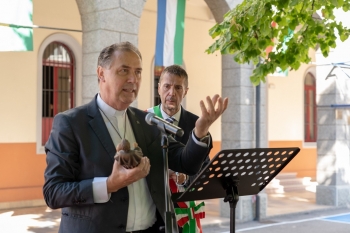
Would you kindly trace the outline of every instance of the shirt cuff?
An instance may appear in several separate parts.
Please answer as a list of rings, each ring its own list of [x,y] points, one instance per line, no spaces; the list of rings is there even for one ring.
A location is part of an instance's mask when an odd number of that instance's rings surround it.
[[[208,142],[209,143],[202,142],[198,140],[197,139],[195,136],[193,130],[192,133],[192,138],[197,145],[199,145],[203,147],[209,147],[210,143],[210,136]]]
[[[111,194],[107,192],[107,178],[109,177],[95,177],[93,180],[92,184],[93,192],[94,203],[104,203],[108,202],[111,196]]]

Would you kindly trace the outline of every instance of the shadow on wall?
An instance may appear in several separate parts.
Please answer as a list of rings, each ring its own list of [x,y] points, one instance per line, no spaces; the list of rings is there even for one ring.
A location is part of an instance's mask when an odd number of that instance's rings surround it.
[[[317,123],[318,127],[317,138],[317,181],[319,185],[327,186],[332,185],[350,185],[350,111],[350,105],[348,104],[350,99],[349,91],[350,83],[350,79],[343,76],[338,77],[331,77],[325,80],[324,78],[317,80],[317,85],[329,85],[322,90],[322,95],[318,94],[317,109]]]

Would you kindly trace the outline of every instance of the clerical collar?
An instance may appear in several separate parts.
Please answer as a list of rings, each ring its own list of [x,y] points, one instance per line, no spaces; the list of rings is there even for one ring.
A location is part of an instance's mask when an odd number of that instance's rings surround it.
[[[172,116],[170,116],[165,112],[163,111],[162,106],[160,103],[160,108],[162,115],[163,119],[166,119],[170,117],[174,118],[175,120],[179,122],[179,120],[181,116],[181,107],[182,109],[181,105],[179,111]]]
[[[126,110],[119,111],[110,106],[102,100],[102,99],[98,93],[97,97],[97,104],[100,109],[106,114],[106,116],[110,117],[114,116],[118,118],[123,116],[125,114]]]

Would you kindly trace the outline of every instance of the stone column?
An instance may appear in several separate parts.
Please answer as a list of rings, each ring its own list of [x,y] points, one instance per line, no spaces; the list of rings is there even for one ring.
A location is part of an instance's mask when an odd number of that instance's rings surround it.
[[[76,0],[81,15],[83,34],[83,52],[82,56],[83,60],[82,98],[82,102],[86,103],[90,101],[98,91],[98,86],[96,72],[98,55],[103,48],[114,43],[125,41],[129,41],[137,47],[138,41],[138,33],[139,23],[145,0],[108,0],[104,1],[96,0]],[[134,101],[133,106],[138,106]]]
[[[234,62],[232,56],[224,55],[222,58],[222,65],[223,69],[222,74],[222,96],[229,97],[229,104],[228,108],[222,117],[222,149],[234,149],[255,148],[255,128],[256,124],[255,119],[255,112],[256,108],[255,97],[255,92],[256,88],[252,85],[249,78],[252,73],[253,65],[240,65]],[[240,222],[253,220],[256,214],[255,203],[256,198],[251,196],[241,196],[237,204],[236,211],[236,221]],[[261,90],[261,108],[259,120],[260,120],[260,147],[267,147],[266,124],[266,85],[262,83]],[[260,200],[260,208],[259,213],[262,218],[266,216],[267,197],[265,193],[259,194]],[[229,204],[222,201],[220,201],[221,212],[220,212],[222,217],[230,217],[230,209]]]
[[[333,76],[326,78],[326,75],[330,72],[331,66],[326,67],[322,66],[317,68],[317,115],[318,123],[317,146],[317,179],[318,185],[316,191],[316,200],[317,204],[337,206],[349,206],[350,202],[350,79],[338,68],[332,72]]]

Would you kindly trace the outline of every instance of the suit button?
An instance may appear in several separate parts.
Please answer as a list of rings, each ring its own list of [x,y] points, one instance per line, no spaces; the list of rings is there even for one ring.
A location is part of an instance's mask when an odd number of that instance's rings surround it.
[[[126,202],[128,198],[126,197],[124,197],[120,199],[122,202]]]
[[[120,230],[121,229],[125,228],[125,225],[121,224],[122,225],[119,225]]]

